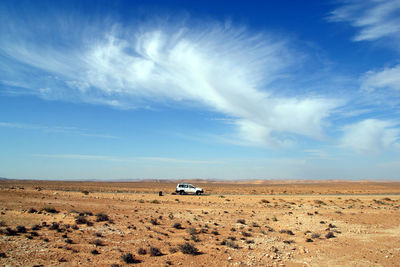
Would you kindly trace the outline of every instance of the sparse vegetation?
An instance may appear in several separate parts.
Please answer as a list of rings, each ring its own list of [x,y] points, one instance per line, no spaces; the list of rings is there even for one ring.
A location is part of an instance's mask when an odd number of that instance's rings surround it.
[[[320,205],[326,205],[326,203],[321,200],[314,200],[314,203]]]
[[[139,248],[138,250],[138,254],[141,255],[146,255],[147,253],[146,249],[142,248]]]
[[[162,254],[159,248],[154,247],[150,247],[150,250],[149,251],[151,256],[161,256]]]
[[[96,214],[96,221],[98,222],[109,221],[109,216],[107,214],[103,213],[100,213]]]
[[[239,219],[238,218],[237,223],[241,224],[246,225],[246,221],[243,219]]]
[[[177,222],[175,224],[174,222],[173,228],[178,229],[183,229],[182,225],[180,224],[182,223]]]
[[[223,240],[221,243],[221,245],[225,245],[231,248],[237,249],[240,247],[232,240]]]
[[[17,232],[20,233],[26,233],[27,231],[25,227],[26,226],[17,226],[16,229]]]
[[[35,213],[38,211],[36,209],[32,208],[31,207],[28,211],[28,213]]]
[[[138,262],[135,258],[131,253],[126,253],[121,256],[121,257],[124,262],[129,264],[132,263],[136,263]]]
[[[11,227],[7,227],[5,230],[5,234],[8,236],[13,236],[17,235],[17,231],[14,231],[16,230],[9,228]]]
[[[152,218],[150,221],[151,224],[154,225],[159,225],[160,224],[157,220],[157,219]]]
[[[279,233],[284,233],[290,235],[294,235],[294,233],[290,230],[280,230]]]
[[[312,233],[311,237],[315,239],[320,237],[320,234],[316,233]]]
[[[184,254],[188,254],[195,255],[199,254],[199,252],[197,248],[192,244],[188,243],[184,243],[184,244],[179,245],[179,250]]]
[[[43,211],[50,213],[58,213],[58,212],[54,207],[50,206],[45,206],[47,207],[42,208],[42,212]]]
[[[328,232],[325,236],[327,239],[334,238],[335,236],[333,232]]]

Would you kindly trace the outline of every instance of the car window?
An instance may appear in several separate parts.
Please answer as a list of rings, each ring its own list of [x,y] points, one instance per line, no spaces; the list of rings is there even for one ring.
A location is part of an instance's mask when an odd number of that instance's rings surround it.
[[[184,185],[184,188],[188,188],[188,185]]]
[[[192,184],[190,187],[191,188],[195,188]]]

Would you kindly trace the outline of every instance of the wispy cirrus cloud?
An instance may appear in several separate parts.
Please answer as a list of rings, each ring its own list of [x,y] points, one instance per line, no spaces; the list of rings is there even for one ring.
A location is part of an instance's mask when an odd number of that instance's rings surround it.
[[[58,32],[51,28],[58,23],[56,19],[47,30],[58,37],[61,44],[53,44],[40,36],[32,37],[31,32],[36,32],[35,23],[28,24],[20,21],[14,21],[20,30],[6,29],[10,37],[2,39],[0,43],[0,54],[4,59],[17,66],[14,70],[3,73],[1,78],[11,84],[17,76],[30,83],[30,91],[44,98],[87,102],[122,108],[142,107],[148,105],[188,105],[213,111],[221,114],[232,120],[237,133],[234,137],[246,143],[261,146],[283,146],[290,144],[293,136],[304,136],[314,139],[324,139],[324,129],[329,125],[329,118],[336,108],[344,104],[343,100],[312,94],[298,94],[296,86],[292,88],[292,95],[281,96],[275,85],[284,77],[293,71],[301,59],[301,55],[293,50],[285,38],[266,33],[254,33],[245,28],[214,22],[191,23],[183,21],[176,24],[162,19],[157,23],[140,22],[134,25],[120,25],[111,22],[107,26],[95,24],[69,25]],[[25,73],[22,66],[28,66],[39,74],[33,75]],[[67,41],[61,36],[70,36],[72,40]],[[69,32],[84,28],[72,34]]]
[[[122,157],[99,155],[75,154],[35,154],[31,156],[40,157],[60,159],[86,160],[114,161],[117,162],[158,162],[184,164],[219,164],[223,163],[222,161],[210,160],[195,160],[175,158],[165,157]]]
[[[351,1],[345,1],[343,5],[331,12],[330,20],[338,22],[347,22],[359,30],[359,31],[354,38],[355,41],[368,41],[375,40],[386,37],[395,38],[399,41],[400,31],[400,0],[369,0],[365,1],[359,0],[353,0]]]
[[[61,126],[48,126],[33,124],[20,123],[10,122],[0,122],[0,127],[13,128],[22,129],[33,130],[37,130],[45,132],[57,133],[61,133],[71,135],[102,138],[109,138],[114,139],[119,137],[111,135],[103,134],[98,134],[94,133],[86,132],[86,130],[75,127]]]
[[[400,51],[400,0],[369,0],[365,1],[353,0],[348,1],[343,1],[341,5],[331,13],[330,20],[334,22],[344,22],[349,24],[358,30],[353,39],[354,42],[367,41],[385,41],[384,46],[395,49],[395,59]],[[396,119],[379,119],[373,118],[366,119],[364,114],[363,119],[343,127],[343,135],[340,141],[341,147],[348,148],[362,154],[378,154],[383,151],[395,148],[399,149],[399,139],[400,129],[399,124]],[[359,77],[361,97],[367,97],[368,106],[367,111],[389,118],[393,118],[396,111],[392,109],[399,106],[398,95],[400,88],[400,66],[397,61],[389,67],[377,68],[368,71]]]

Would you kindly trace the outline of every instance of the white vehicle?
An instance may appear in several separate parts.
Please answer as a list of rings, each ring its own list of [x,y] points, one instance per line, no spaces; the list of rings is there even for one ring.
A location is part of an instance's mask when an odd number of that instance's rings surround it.
[[[204,191],[202,188],[195,187],[194,185],[186,183],[179,183],[176,188],[176,192],[180,194],[180,195],[187,194],[194,194],[199,195],[205,192]]]

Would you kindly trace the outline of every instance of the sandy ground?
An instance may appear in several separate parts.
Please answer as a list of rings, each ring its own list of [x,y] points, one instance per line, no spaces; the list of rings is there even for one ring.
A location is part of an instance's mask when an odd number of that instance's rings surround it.
[[[195,183],[210,194],[201,196],[187,195],[171,195],[177,183],[159,182],[125,183],[6,181],[0,181],[0,264],[7,266],[180,266],[400,266],[400,183],[344,182],[301,182]],[[122,256],[133,255],[134,262],[127,264]],[[164,191],[164,196],[157,196],[160,190]],[[185,242],[191,245],[184,249]]]

